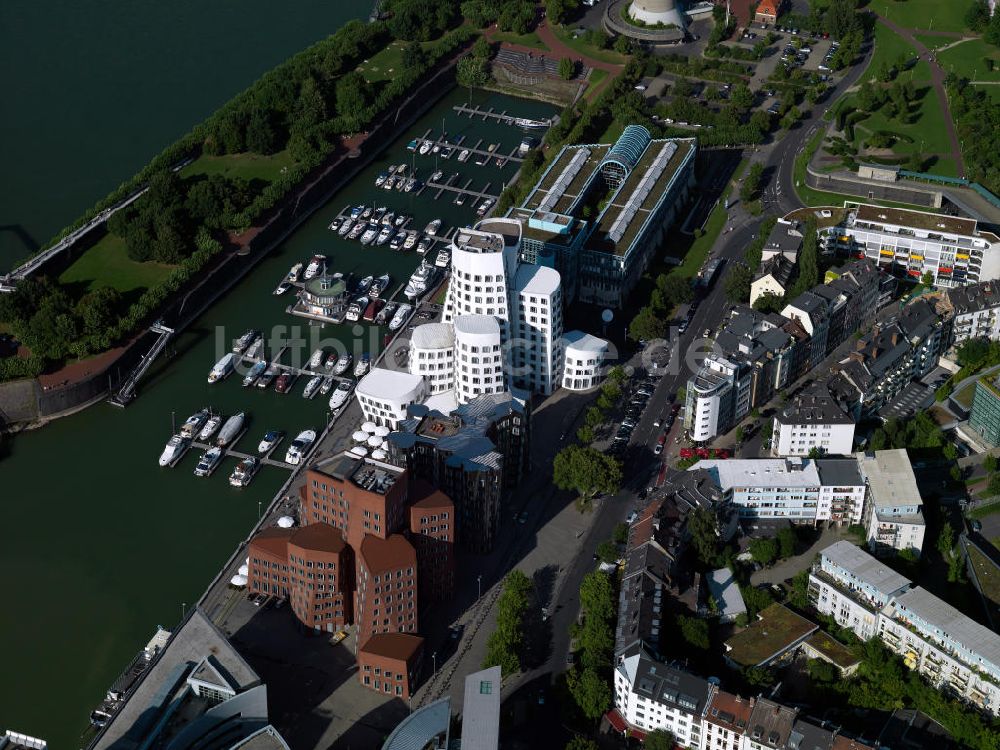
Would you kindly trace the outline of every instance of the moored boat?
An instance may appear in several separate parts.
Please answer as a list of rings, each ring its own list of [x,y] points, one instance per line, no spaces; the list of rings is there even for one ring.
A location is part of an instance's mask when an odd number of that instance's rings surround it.
[[[353,362],[353,355],[349,353],[345,353],[339,357],[333,370],[335,375],[341,375],[348,370]]]
[[[494,203],[494,198],[485,198],[480,205],[477,210],[478,216],[483,217],[490,209]]]
[[[424,230],[426,234],[432,237],[436,236],[437,233],[440,229],[442,224],[442,219],[435,219],[428,224]]]
[[[413,308],[411,305],[403,303],[399,306],[389,324],[389,331],[397,331],[406,321]]]
[[[367,207],[363,204],[359,204],[351,209],[350,214],[350,219],[356,219],[365,211]]]
[[[243,428],[245,421],[245,412],[240,412],[228,418],[223,425],[216,439],[216,445],[220,447],[224,447],[229,444],[239,435]]]
[[[443,247],[438,253],[435,260],[435,266],[441,268],[446,268],[449,266],[451,257],[450,255],[450,251],[447,247]]]
[[[250,329],[238,338],[233,341],[233,346],[232,351],[236,354],[240,354],[247,350],[254,341],[260,336],[260,332],[254,329]]]
[[[281,431],[273,430],[265,433],[257,448],[259,454],[266,454],[274,448],[283,438],[285,433]]]
[[[386,301],[373,297],[369,302],[364,311],[363,315],[363,319],[369,322],[373,322],[378,312],[384,305]]]
[[[342,407],[347,401],[353,390],[353,384],[349,381],[341,381],[329,399],[329,406],[331,410],[336,410]]]
[[[385,292],[391,281],[391,277],[389,274],[385,274],[374,280],[370,287],[369,294],[373,297],[380,297]]]
[[[406,232],[406,237],[403,243],[402,248],[404,251],[413,249],[416,245],[419,235],[416,230],[411,230]]]
[[[202,428],[198,435],[199,441],[206,442],[211,439],[222,425],[223,419],[221,415],[214,415],[210,417]]]
[[[284,294],[292,288],[292,284],[285,280],[284,279],[274,290],[272,295],[279,296]]]
[[[303,267],[303,263],[297,262],[291,267],[287,276],[287,280],[291,283],[295,283],[299,280]]]
[[[242,383],[243,387],[249,387],[254,384],[267,368],[267,362],[263,360],[259,360],[253,365],[244,378]]]
[[[367,296],[362,296],[351,302],[348,307],[345,317],[347,320],[354,321],[358,321],[370,301]]]
[[[349,240],[357,240],[367,228],[367,223],[363,221],[359,220],[354,225],[349,232],[347,236]]]
[[[211,474],[221,461],[224,453],[220,447],[214,447],[204,452],[194,470],[195,476],[203,477]]]
[[[245,357],[252,359],[258,359],[264,347],[264,338],[259,336],[251,345],[244,354]]]
[[[389,242],[389,248],[393,250],[400,250],[405,242],[407,235],[406,231],[397,231],[392,237]]]
[[[286,371],[277,376],[274,387],[275,391],[282,394],[287,393],[291,386],[294,379],[294,375],[287,371]]]
[[[404,224],[408,221],[410,217],[408,215],[400,213],[394,218],[393,226],[398,229],[402,228]]]
[[[328,229],[332,231],[337,231],[339,228],[343,220],[342,218],[338,216],[332,220],[328,226]]]
[[[463,149],[459,154],[457,158],[459,162],[463,163],[467,161],[471,153],[469,149]]]
[[[344,220],[344,221],[340,226],[337,231],[338,235],[343,236],[347,235],[350,230],[354,226],[355,220],[349,217]]]
[[[322,348],[319,348],[313,352],[308,362],[308,367],[314,370],[319,369],[322,365],[324,357],[324,352]]]
[[[431,142],[425,139],[420,145],[418,151],[419,155],[426,155],[430,150],[432,146]]]
[[[413,300],[426,292],[433,278],[435,272],[433,266],[424,259],[411,276],[404,290],[404,295]]]
[[[369,369],[371,360],[369,352],[364,352],[359,358],[354,370],[354,375],[357,377],[362,377]]]
[[[376,314],[374,322],[375,324],[381,326],[385,325],[393,316],[398,306],[396,303],[389,302]]]
[[[361,235],[360,240],[363,245],[369,245],[375,240],[378,235],[378,230],[373,225],[369,225]]]
[[[260,460],[252,456],[248,456],[241,461],[234,469],[229,478],[229,482],[231,486],[240,488],[245,487],[250,483],[260,466]]]
[[[174,435],[169,440],[159,458],[159,465],[162,467],[173,465],[181,457],[191,444],[191,440],[180,435]]]
[[[327,395],[332,388],[335,382],[334,378],[331,376],[324,377],[319,389],[320,395]]]
[[[431,246],[433,241],[430,237],[422,236],[417,244],[416,251],[418,254],[423,255],[427,253]]]
[[[375,241],[376,245],[380,246],[386,244],[389,240],[393,233],[392,227],[387,226],[383,226],[380,230]]]
[[[209,410],[205,408],[192,415],[187,418],[181,427],[179,433],[183,438],[192,438],[201,430],[203,426],[211,416]]]
[[[259,388],[266,389],[278,374],[278,369],[276,365],[273,364],[265,370],[255,384]]]
[[[381,216],[379,220],[381,225],[386,226],[392,225],[396,216],[396,212],[390,211]]]
[[[417,149],[418,145],[418,139],[413,139],[409,141],[406,147],[408,151],[413,152]]]
[[[381,187],[383,183],[384,183],[388,176],[387,172],[384,171],[379,173],[375,179],[374,183],[376,187]]]
[[[305,387],[302,394],[303,398],[310,399],[314,397],[322,383],[323,377],[319,375],[316,375],[310,378]]]
[[[322,268],[325,264],[326,256],[321,254],[315,254],[310,261],[304,273],[304,279],[308,280],[313,278],[320,274]]]
[[[336,363],[338,358],[337,354],[334,352],[328,355],[325,360],[324,365],[324,369],[328,371],[332,370]]]
[[[233,353],[227,353],[217,362],[208,375],[207,382],[211,384],[224,380],[228,375],[232,373],[235,367],[237,355]]]
[[[285,462],[292,465],[298,465],[307,451],[316,439],[316,432],[312,430],[304,430],[298,434],[289,447],[286,453]]]

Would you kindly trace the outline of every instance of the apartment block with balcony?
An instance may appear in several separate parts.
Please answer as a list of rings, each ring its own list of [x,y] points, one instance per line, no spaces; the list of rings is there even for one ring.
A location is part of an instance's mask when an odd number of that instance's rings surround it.
[[[776,456],[807,456],[814,451],[834,455],[846,455],[852,453],[855,428],[855,420],[846,407],[831,392],[825,380],[814,384],[795,397],[775,415],[773,422],[772,454]]]
[[[925,522],[922,512],[922,501],[910,461],[905,449],[877,451],[873,454],[858,454],[858,464],[867,484],[864,521],[866,529],[867,546],[876,556],[894,554],[904,550],[909,550],[920,556],[922,549],[925,531]]]
[[[708,472],[719,486],[725,497],[738,511],[741,523],[752,527],[780,522],[793,523],[815,523],[821,482],[815,461],[796,458],[782,459],[750,459],[702,460],[692,468]]]
[[[696,442],[709,440],[729,429],[751,410],[751,370],[746,363],[713,354],[706,358],[701,368],[688,382],[686,389],[685,427]]]
[[[948,289],[942,298],[941,302],[951,317],[951,345],[959,345],[970,339],[981,338],[992,340],[1000,340],[1000,283],[991,281]]]
[[[977,282],[994,280],[1000,277],[1000,238],[991,232],[979,230],[977,220],[913,210],[885,208],[866,204],[851,210],[841,224],[827,230],[826,245],[852,257],[869,259],[895,275],[916,281],[930,273],[934,287],[944,289]]]
[[[857,460],[852,457],[842,459],[830,458],[818,459],[816,463],[820,481],[820,486],[817,509],[817,521],[824,521],[838,525],[861,524],[865,507],[866,483],[860,471]]]

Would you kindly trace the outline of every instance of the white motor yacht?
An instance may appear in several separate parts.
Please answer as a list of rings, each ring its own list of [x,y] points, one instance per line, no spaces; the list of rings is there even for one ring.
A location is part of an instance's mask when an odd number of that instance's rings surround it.
[[[284,437],[284,433],[280,431],[267,431],[258,446],[258,453],[262,454],[266,454],[274,448]]]
[[[414,299],[426,292],[434,274],[434,267],[424,259],[411,276],[404,290],[404,295],[410,299]]]
[[[317,436],[315,431],[311,430],[306,430],[299,433],[288,448],[285,458],[286,463],[293,465],[298,465],[307,451],[314,442]]]
[[[267,362],[263,360],[259,360],[253,365],[244,378],[242,383],[243,387],[250,387],[257,381],[267,368]]]
[[[363,233],[360,238],[361,243],[364,245],[369,245],[375,240],[378,235],[378,229],[370,225]]]
[[[388,287],[391,281],[391,277],[389,274],[385,274],[375,279],[371,285],[369,292],[370,296],[378,298],[383,294]]]
[[[354,225],[355,220],[349,217],[344,220],[344,221],[340,226],[337,231],[338,235],[342,237],[348,234],[348,233]]]
[[[191,440],[180,435],[174,435],[169,440],[159,458],[159,465],[162,467],[171,465],[180,458],[190,445]]]
[[[419,147],[418,152],[421,155],[425,155],[431,150],[432,144],[430,141],[424,140]]]
[[[435,266],[441,268],[446,268],[449,266],[451,257],[450,255],[450,251],[447,247],[443,247],[438,253],[435,260]]]
[[[186,419],[179,432],[180,436],[186,438],[193,438],[199,432],[210,416],[209,410],[205,408],[192,415]]]
[[[248,349],[244,352],[244,356],[251,359],[258,359],[264,347],[264,339],[262,336],[254,340],[254,341]]]
[[[224,456],[221,447],[214,447],[204,452],[194,470],[195,476],[203,477],[211,474]]]
[[[281,282],[274,290],[273,293],[274,296],[280,296],[284,294],[292,288],[292,284],[286,280]]]
[[[211,439],[222,425],[223,419],[221,415],[214,415],[210,417],[202,428],[198,436],[199,441],[206,442]]]
[[[342,407],[348,400],[353,390],[353,384],[349,381],[341,381],[329,399],[329,408],[334,411]]]
[[[300,277],[303,267],[303,263],[298,262],[291,267],[289,272],[287,276],[287,281],[294,283],[298,281]]]
[[[333,387],[335,380],[331,375],[324,377],[320,386],[319,391],[320,395],[327,395]]]
[[[339,357],[333,370],[335,375],[341,375],[348,370],[353,362],[353,356],[349,353],[345,353]]]
[[[442,223],[442,219],[435,219],[429,223],[425,229],[425,233],[431,237],[435,236],[441,227]]]
[[[403,243],[402,248],[404,251],[413,249],[416,245],[419,235],[416,230],[411,230],[406,232],[406,237]]]
[[[322,348],[319,348],[313,352],[308,363],[309,368],[315,370],[319,369],[323,365],[324,352]]]
[[[411,305],[403,303],[399,306],[389,324],[389,331],[396,331],[404,324],[413,308]]]
[[[393,229],[389,226],[383,226],[380,230],[375,241],[375,244],[380,246],[387,243],[393,234]]]
[[[322,383],[323,377],[319,375],[316,375],[309,379],[302,394],[303,398],[310,399],[314,397],[318,391]]]
[[[247,350],[251,345],[260,335],[259,331],[251,328],[238,338],[233,341],[233,346],[232,350],[234,354],[240,354]]]
[[[304,275],[304,279],[308,280],[318,276],[325,262],[326,256],[321,254],[317,254],[312,257],[306,269]]]
[[[207,382],[211,384],[224,380],[228,375],[232,373],[235,367],[237,355],[233,353],[227,353],[217,362],[208,375]]]
[[[349,304],[345,317],[347,320],[354,321],[358,321],[361,317],[370,300],[367,296],[362,296]]]
[[[360,377],[367,373],[370,367],[371,359],[369,353],[365,352],[359,358],[355,366],[354,371],[355,377]]]
[[[260,466],[260,460],[252,456],[248,456],[241,461],[235,468],[229,478],[229,482],[231,486],[239,488],[246,487],[250,483]]]

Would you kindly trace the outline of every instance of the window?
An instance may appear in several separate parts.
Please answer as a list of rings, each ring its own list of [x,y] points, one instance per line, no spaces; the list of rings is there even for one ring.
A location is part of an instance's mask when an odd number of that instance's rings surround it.
[[[485,695],[492,694],[492,681],[483,680],[485,681],[480,681],[480,694]]]

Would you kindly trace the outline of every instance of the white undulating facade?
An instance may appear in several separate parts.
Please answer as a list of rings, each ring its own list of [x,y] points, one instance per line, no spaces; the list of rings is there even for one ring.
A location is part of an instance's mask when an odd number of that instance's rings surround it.
[[[868,547],[877,555],[893,553],[909,549],[919,556],[922,550],[925,528],[922,512],[922,501],[909,458],[905,449],[877,451],[872,455],[859,454],[859,466],[868,486],[866,497],[864,522],[866,529]]]
[[[564,336],[565,352],[562,373],[562,386],[567,389],[581,391],[593,388],[600,384],[602,377],[602,366],[608,351],[609,343],[605,340],[581,331],[569,331]]]
[[[971,702],[980,709],[993,715],[1000,714],[1000,636],[960,612],[848,542],[840,541],[823,550],[819,561],[810,572],[808,593],[810,600],[820,613],[829,615],[863,639],[878,637],[884,644],[903,658],[905,664],[940,689]]]
[[[374,368],[357,382],[356,396],[366,420],[395,429],[399,421],[405,419],[408,406],[415,403],[422,403],[427,395],[427,389],[424,379],[419,375],[380,368]]]
[[[559,273],[553,268],[521,263],[516,272],[512,294],[514,340],[511,349],[513,379],[520,385],[534,392],[549,394],[558,387],[559,375],[563,361],[562,342],[563,320],[561,282]]]
[[[500,326],[495,317],[487,315],[458,315],[454,320],[455,351],[454,358],[454,383],[456,399],[459,404],[464,404],[484,394],[500,393],[505,390],[503,366],[503,349]]]
[[[455,338],[454,329],[450,324],[440,323],[432,323],[419,326],[415,328],[410,339],[409,367],[411,374],[421,376],[427,384],[429,394],[436,395],[452,389],[454,380],[454,358]]]

